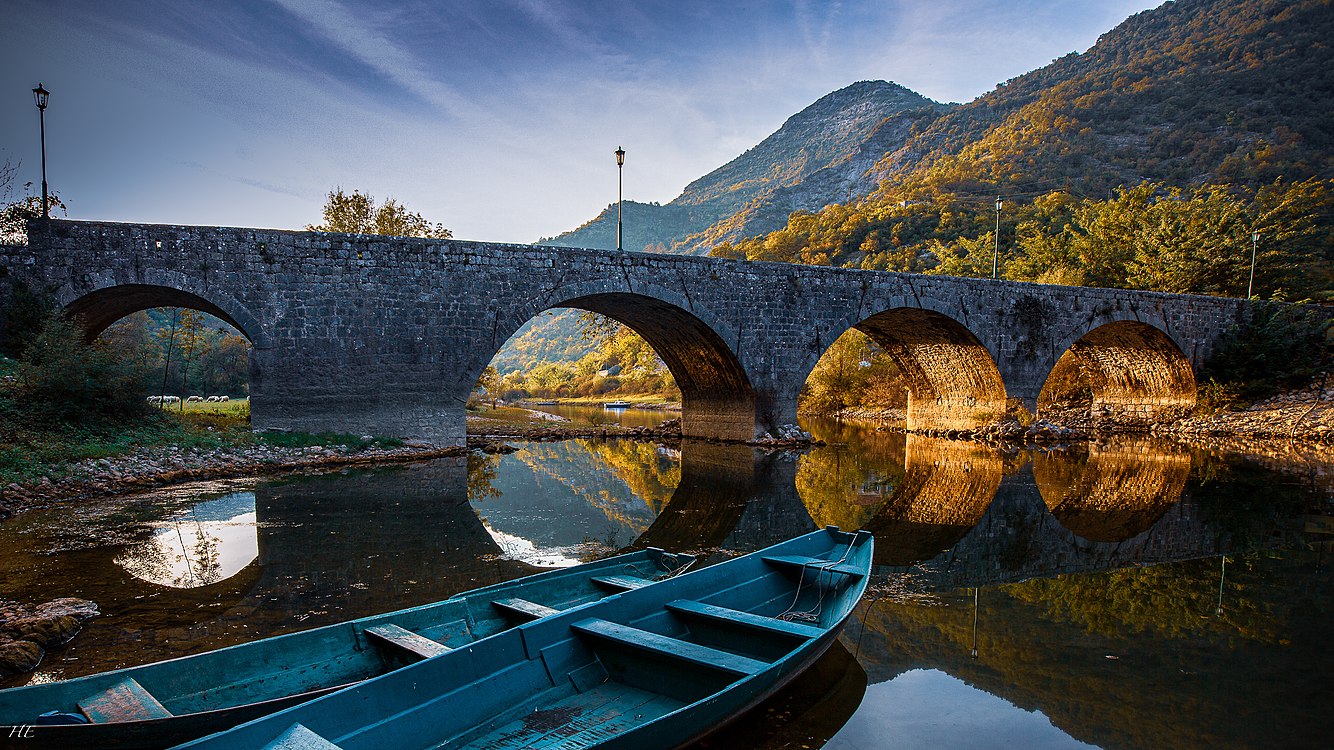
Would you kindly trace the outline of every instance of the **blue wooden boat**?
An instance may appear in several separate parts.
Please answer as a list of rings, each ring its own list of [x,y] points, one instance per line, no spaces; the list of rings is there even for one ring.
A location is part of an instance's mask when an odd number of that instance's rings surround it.
[[[865,590],[872,560],[872,537],[868,532],[845,533],[830,527],[757,552],[517,627],[372,680],[183,746],[192,750],[343,750],[443,748],[540,748],[550,750],[599,747],[640,750],[681,747],[724,725],[792,680],[829,646]]]
[[[0,690],[0,747],[163,748],[219,731],[527,623],[674,575],[688,567],[695,558],[650,549],[572,567],[557,569],[466,592],[440,602],[260,640],[194,655],[57,682]],[[89,723],[50,723],[85,720]]]

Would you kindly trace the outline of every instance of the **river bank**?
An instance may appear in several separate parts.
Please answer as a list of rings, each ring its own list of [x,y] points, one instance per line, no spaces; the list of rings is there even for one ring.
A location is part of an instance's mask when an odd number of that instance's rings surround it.
[[[66,501],[134,492],[189,481],[310,471],[325,471],[345,466],[408,462],[465,454],[470,448],[409,444],[390,447],[334,445],[287,447],[260,443],[204,449],[169,446],[138,449],[129,454],[73,462],[38,480],[10,483],[0,488],[0,520],[24,511]]]
[[[1044,410],[1037,419],[1028,423],[1012,420],[974,430],[949,430],[947,436],[1006,442],[1045,442],[1073,439],[1091,439],[1100,435],[1132,433],[1146,433],[1182,439],[1225,438],[1241,443],[1248,440],[1281,441],[1318,446],[1334,446],[1334,386],[1313,386],[1280,394],[1239,409],[1222,409],[1209,413],[1192,413],[1179,418],[1147,423],[1141,419],[1125,420],[1111,416],[1094,414],[1089,407]],[[877,422],[887,429],[934,434],[934,431],[906,430],[906,410],[898,408],[849,407],[833,412],[808,414],[815,417]]]

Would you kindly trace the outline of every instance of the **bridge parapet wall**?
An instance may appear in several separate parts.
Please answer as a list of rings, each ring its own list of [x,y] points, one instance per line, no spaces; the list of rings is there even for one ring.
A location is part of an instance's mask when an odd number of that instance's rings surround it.
[[[967,332],[951,342],[916,335],[913,321],[884,329],[924,374],[918,400],[923,406],[980,403],[992,412],[996,393],[925,392],[959,380],[950,373],[962,360],[946,351],[964,344],[973,367],[994,363],[997,378],[971,377],[968,382],[993,382],[1032,408],[1056,361],[1071,345],[1099,326],[1128,320],[1161,330],[1196,367],[1206,359],[1218,337],[1244,314],[1246,303],[1235,300],[679,256],[456,241],[234,228],[54,221],[32,223],[29,246],[0,248],[0,269],[100,326],[145,306],[180,305],[187,299],[233,323],[252,340],[252,417],[256,426],[402,435],[456,443],[464,439],[464,404],[480,372],[506,340],[533,315],[552,306],[574,306],[610,314],[646,335],[682,385],[688,434],[745,440],[796,420],[796,397],[819,356],[842,333],[890,310],[930,311],[942,330]],[[956,410],[921,408],[915,426],[928,427],[957,418]]]

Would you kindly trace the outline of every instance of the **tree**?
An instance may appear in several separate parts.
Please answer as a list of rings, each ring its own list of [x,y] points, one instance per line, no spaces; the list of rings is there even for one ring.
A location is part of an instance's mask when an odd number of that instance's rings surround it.
[[[487,365],[479,379],[478,384],[485,393],[491,404],[492,409],[497,408],[497,402],[500,393],[502,380],[497,369],[494,365]]]
[[[409,211],[407,207],[392,198],[388,198],[378,207],[372,195],[355,190],[348,194],[340,187],[328,193],[323,210],[324,223],[305,227],[311,231],[420,237],[439,239],[449,239],[453,233],[442,224],[430,222],[419,213]]]
[[[43,216],[40,196],[30,194],[16,199],[14,189],[14,181],[19,165],[7,159],[0,166],[0,204],[4,204],[0,211],[0,244],[27,244],[27,222]],[[48,205],[53,213],[57,210],[63,213],[67,211],[66,206],[57,195],[51,193],[48,197]],[[24,185],[25,192],[30,191],[33,185],[30,181]]]

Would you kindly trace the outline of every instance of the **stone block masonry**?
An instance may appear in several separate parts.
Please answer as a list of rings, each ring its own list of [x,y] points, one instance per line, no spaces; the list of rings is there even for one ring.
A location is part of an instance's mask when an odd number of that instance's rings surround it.
[[[19,282],[82,318],[91,336],[131,312],[162,305],[200,308],[236,326],[254,345],[251,361],[252,422],[257,427],[395,435],[454,445],[464,442],[464,407],[475,382],[494,354],[520,326],[547,308],[572,307],[607,314],[643,334],[667,364],[683,391],[683,433],[696,437],[747,440],[796,421],[796,397],[822,352],[848,328],[858,327],[884,346],[910,379],[909,426],[926,429],[970,428],[998,419],[1017,403],[1037,410],[1044,383],[1065,355],[1098,374],[1094,398],[1109,408],[1148,410],[1194,404],[1194,376],[1223,333],[1249,313],[1243,300],[678,256],[459,241],[236,228],[55,221],[31,223],[28,245],[0,247],[0,296]]]

